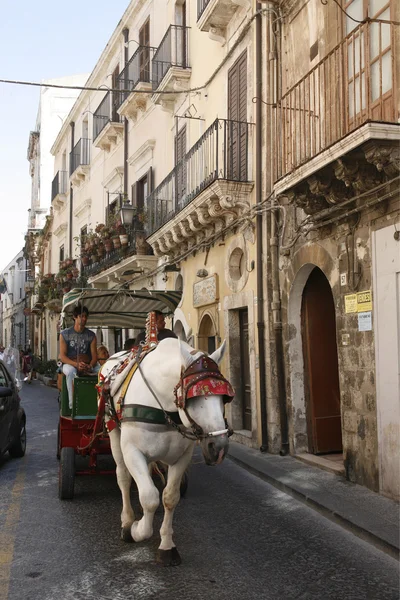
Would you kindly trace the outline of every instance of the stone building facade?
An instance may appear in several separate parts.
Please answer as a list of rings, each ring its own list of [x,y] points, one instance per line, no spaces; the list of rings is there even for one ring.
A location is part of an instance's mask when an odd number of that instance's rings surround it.
[[[334,3],[280,3],[277,21],[270,43],[277,46],[278,82],[268,115],[274,128],[277,151],[270,166],[271,189],[280,221],[279,270],[285,392],[284,407],[287,419],[287,440],[292,454],[307,453],[329,457],[330,453],[342,453],[345,473],[348,479],[395,498],[399,498],[399,385],[395,373],[399,358],[397,341],[400,327],[396,287],[400,268],[399,221],[399,148],[398,29],[390,22],[398,19],[398,8],[392,2],[362,3],[348,2],[344,14]]]

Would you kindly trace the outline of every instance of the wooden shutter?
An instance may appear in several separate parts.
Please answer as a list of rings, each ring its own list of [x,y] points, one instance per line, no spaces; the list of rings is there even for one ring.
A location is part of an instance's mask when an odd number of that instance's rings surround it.
[[[112,105],[111,120],[114,122],[120,122],[120,116],[117,111],[118,105],[118,92],[112,92]],[[119,64],[112,74],[112,89],[115,90],[119,89],[119,82],[118,78],[120,73],[119,68]]]
[[[176,174],[176,200],[178,204],[184,197],[186,193],[186,164],[184,161],[186,154],[186,126],[184,126],[178,133],[175,140],[175,164],[177,165]]]
[[[141,28],[139,32],[139,44],[140,48],[139,61],[140,77],[140,81],[145,82],[150,82],[150,19],[148,19]]]
[[[228,72],[228,120],[227,127],[228,151],[226,154],[227,163],[226,168],[226,175],[228,179],[246,181],[247,177],[247,125],[245,125],[247,118],[247,53],[245,51]]]

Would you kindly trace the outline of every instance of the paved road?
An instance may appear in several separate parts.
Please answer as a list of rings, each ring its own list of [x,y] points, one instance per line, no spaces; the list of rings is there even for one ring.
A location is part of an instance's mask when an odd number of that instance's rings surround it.
[[[399,598],[397,562],[324,518],[314,511],[248,473],[228,460],[218,468],[206,467],[197,454],[191,469],[188,495],[176,510],[175,539],[183,560],[181,567],[169,569],[160,567],[154,560],[158,541],[157,529],[152,541],[128,546],[119,540],[120,495],[113,477],[83,477],[77,480],[75,500],[61,503],[57,496],[58,463],[55,456],[57,413],[56,392],[37,381],[23,389],[22,396],[28,419],[28,451],[26,457],[18,460],[5,458],[0,465],[0,600],[125,600],[129,599],[186,600],[322,600],[393,600]],[[156,528],[160,526],[162,512],[156,513]],[[137,494],[133,491],[133,501],[137,507]]]

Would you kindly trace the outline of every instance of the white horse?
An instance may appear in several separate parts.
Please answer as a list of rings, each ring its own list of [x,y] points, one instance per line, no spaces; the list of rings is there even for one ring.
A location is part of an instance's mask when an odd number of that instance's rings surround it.
[[[158,559],[164,566],[175,566],[182,562],[173,540],[172,522],[175,509],[179,501],[181,480],[191,460],[195,442],[199,440],[205,461],[209,466],[221,463],[228,451],[230,433],[224,414],[224,403],[233,400],[233,391],[229,383],[222,377],[217,366],[223,358],[225,343],[208,358],[204,353],[195,351],[188,344],[168,337],[145,357],[130,382],[123,400],[122,419],[120,425],[110,430],[111,449],[116,465],[117,480],[122,494],[121,533],[122,540],[139,542],[151,538],[153,531],[153,518],[160,501],[159,492],[149,472],[149,464],[158,460],[168,466],[168,478],[162,496],[165,513],[160,531],[161,541],[158,551]],[[130,498],[130,489],[132,476],[136,483],[143,512],[142,518],[136,521]],[[113,405],[117,407],[123,390],[116,379],[111,385]],[[118,361],[111,358],[104,366],[100,374],[107,377]],[[177,425],[170,421],[166,423],[164,411],[176,420],[179,414],[182,425]],[[180,381],[181,387],[175,390]],[[116,384],[119,390],[114,392]]]

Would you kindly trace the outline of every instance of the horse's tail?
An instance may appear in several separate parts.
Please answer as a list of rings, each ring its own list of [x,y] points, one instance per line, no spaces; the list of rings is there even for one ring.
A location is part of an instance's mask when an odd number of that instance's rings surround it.
[[[163,466],[157,462],[153,462],[149,463],[149,471],[150,475],[154,474],[155,473],[158,475],[161,480],[163,486],[167,485],[166,484],[165,471]]]

